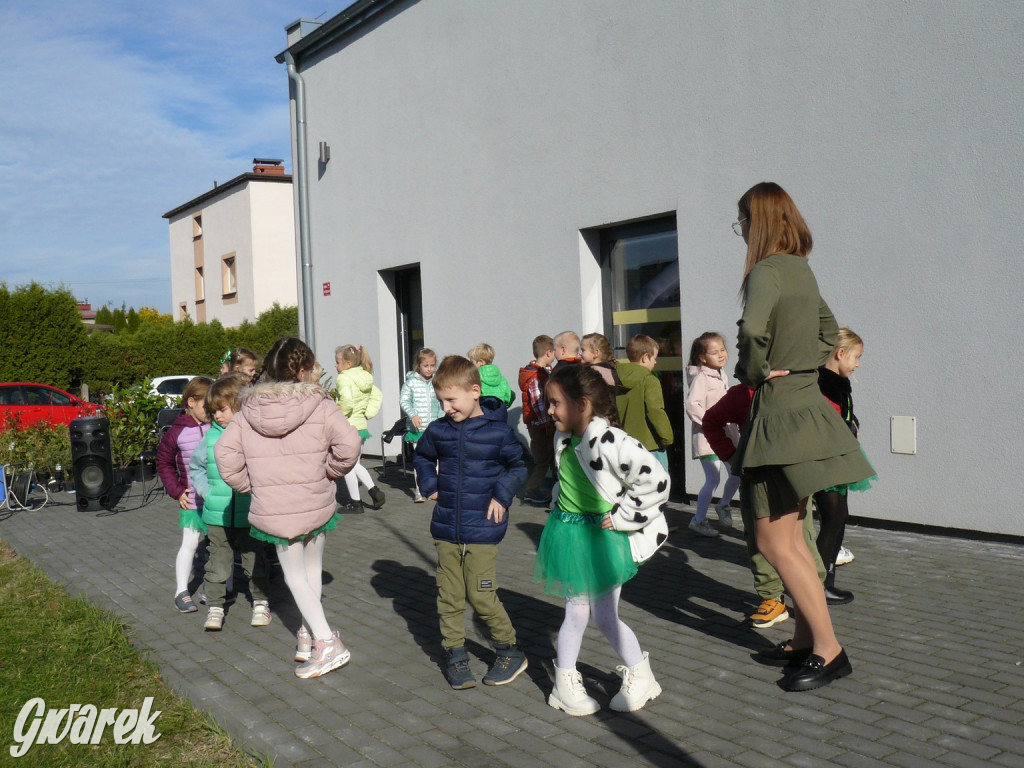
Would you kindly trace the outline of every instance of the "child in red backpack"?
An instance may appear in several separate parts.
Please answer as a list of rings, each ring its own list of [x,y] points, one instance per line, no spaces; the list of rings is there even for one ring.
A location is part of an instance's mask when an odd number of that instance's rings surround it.
[[[533,360],[519,370],[519,385],[522,392],[522,406],[523,419],[530,437],[530,446],[534,466],[523,489],[523,502],[546,506],[550,501],[550,495],[542,487],[547,472],[551,469],[552,477],[556,477],[553,442],[555,430],[554,423],[548,412],[544,391],[555,356],[555,349],[552,337],[540,334],[533,341]]]

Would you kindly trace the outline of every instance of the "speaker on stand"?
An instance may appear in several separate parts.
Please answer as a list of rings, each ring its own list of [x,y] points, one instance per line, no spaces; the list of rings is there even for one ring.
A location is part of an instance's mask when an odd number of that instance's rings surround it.
[[[114,484],[114,476],[110,445],[109,422],[105,416],[90,416],[77,418],[71,421],[69,428],[70,432],[72,466],[78,509],[84,511],[110,509],[112,505],[112,492]]]

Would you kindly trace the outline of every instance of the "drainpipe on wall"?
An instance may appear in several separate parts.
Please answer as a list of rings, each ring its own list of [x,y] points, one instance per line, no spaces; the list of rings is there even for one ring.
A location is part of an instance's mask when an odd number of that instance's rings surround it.
[[[289,79],[293,81],[296,87],[295,112],[296,161],[294,171],[298,196],[299,252],[301,267],[301,280],[303,311],[302,338],[312,349],[316,350],[313,311],[313,283],[309,225],[307,156],[306,143],[306,120],[304,82],[296,67],[293,56],[287,50],[284,54]]]

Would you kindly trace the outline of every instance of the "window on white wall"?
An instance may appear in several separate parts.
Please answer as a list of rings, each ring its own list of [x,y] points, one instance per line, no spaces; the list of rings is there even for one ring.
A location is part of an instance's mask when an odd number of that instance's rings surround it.
[[[204,277],[204,268],[200,266],[195,268],[195,284],[196,302],[198,303],[205,300]]]
[[[222,289],[222,297],[227,299],[236,297],[237,289],[236,255],[232,253],[222,257],[221,267]]]

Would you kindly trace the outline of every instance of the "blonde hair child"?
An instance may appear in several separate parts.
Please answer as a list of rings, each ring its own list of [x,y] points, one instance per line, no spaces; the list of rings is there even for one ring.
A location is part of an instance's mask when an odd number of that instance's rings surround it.
[[[384,394],[374,384],[372,359],[364,346],[357,344],[348,344],[337,347],[335,353],[337,374],[335,400],[348,420],[358,431],[363,443],[371,437],[367,421],[378,414]],[[355,468],[344,476],[350,500],[345,506],[349,510],[362,508],[359,490],[360,481],[367,489],[372,500],[371,509],[379,509],[385,504],[385,495],[375,484],[368,471],[361,465],[361,460],[357,460]]]

